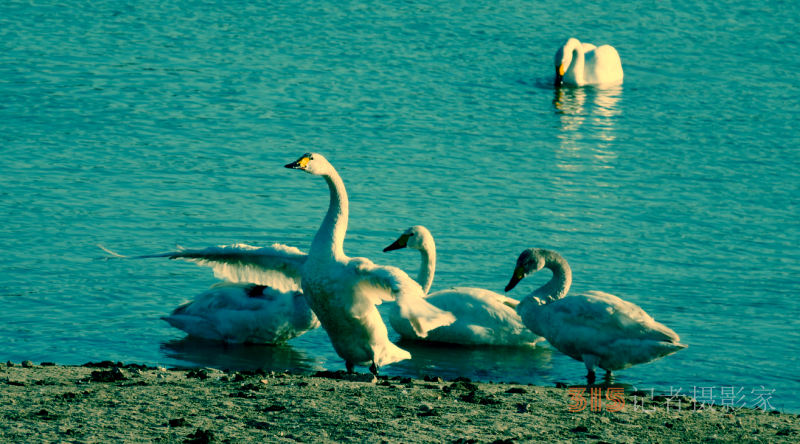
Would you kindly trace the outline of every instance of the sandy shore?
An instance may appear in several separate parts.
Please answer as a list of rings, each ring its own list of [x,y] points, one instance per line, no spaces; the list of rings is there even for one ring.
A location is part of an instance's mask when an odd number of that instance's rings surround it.
[[[520,385],[442,381],[434,376],[427,380],[394,379],[371,381],[372,375],[345,375],[365,382],[339,379],[344,374],[325,372],[317,376],[298,374],[268,374],[264,372],[223,372],[212,369],[191,370],[161,369],[133,364],[119,368],[111,362],[94,367],[46,365],[23,366],[18,363],[10,367],[0,363],[0,442],[41,443],[100,443],[117,442],[199,443],[300,442],[429,443],[640,443],[741,442],[800,443],[800,415],[763,412],[744,408],[734,412],[714,410],[694,413],[692,399],[682,398],[680,407],[665,408],[665,399],[626,393],[619,399],[625,403],[619,412],[607,411],[619,405],[606,399],[606,388],[602,388],[603,409],[592,413],[587,390],[583,412],[569,412],[569,389]]]

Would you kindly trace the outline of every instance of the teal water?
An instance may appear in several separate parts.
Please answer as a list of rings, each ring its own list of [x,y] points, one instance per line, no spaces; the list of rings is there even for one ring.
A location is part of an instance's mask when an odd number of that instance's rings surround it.
[[[125,255],[236,243],[263,245],[279,242],[307,250],[329,202],[324,180],[282,168],[308,150],[322,153],[337,167],[348,189],[352,208],[345,252],[416,273],[419,257],[411,252],[381,253],[406,227],[423,223],[436,237],[439,258],[434,291],[459,285],[502,291],[523,248],[544,247],[560,251],[573,266],[573,291],[602,290],[637,304],[678,333],[688,349],[665,359],[619,372],[618,381],[658,391],[714,387],[717,405],[721,387],[736,387],[752,406],[760,389],[771,391],[771,407],[800,412],[800,301],[800,209],[800,115],[800,6],[795,2],[607,2],[547,1],[313,2],[99,1],[29,2],[9,0],[0,4],[0,360],[77,364],[105,359],[152,364],[310,370],[344,368],[321,328],[279,347],[230,347],[189,339],[158,318],[216,282],[209,269],[171,261],[97,261],[99,243]],[[415,358],[382,369],[385,374],[463,376],[483,381],[582,382],[584,366],[550,348],[518,349],[431,347],[402,343]],[[617,47],[625,70],[625,83],[617,89],[553,88],[552,56],[568,36]],[[550,276],[526,278],[510,295],[521,298]]]

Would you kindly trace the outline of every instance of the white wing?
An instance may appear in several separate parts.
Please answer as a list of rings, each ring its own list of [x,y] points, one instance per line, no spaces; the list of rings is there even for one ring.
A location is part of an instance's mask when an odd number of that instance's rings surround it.
[[[272,287],[284,291],[296,291],[300,289],[300,271],[308,256],[296,248],[278,244],[267,247],[255,247],[243,244],[210,247],[203,249],[181,249],[172,252],[128,257],[118,255],[104,248],[103,249],[114,256],[108,259],[118,258],[139,259],[165,257],[171,259],[181,259],[213,268],[215,277],[231,282],[253,283]]]
[[[399,268],[387,266],[379,266],[364,258],[351,258],[347,265],[354,273],[359,282],[357,288],[361,294],[354,295],[354,304],[365,303],[380,304],[382,300],[395,300],[402,316],[410,321],[412,326],[419,337],[426,337],[428,332],[435,328],[452,324],[456,319],[452,313],[440,309],[427,302],[424,298],[424,293],[420,285]]]

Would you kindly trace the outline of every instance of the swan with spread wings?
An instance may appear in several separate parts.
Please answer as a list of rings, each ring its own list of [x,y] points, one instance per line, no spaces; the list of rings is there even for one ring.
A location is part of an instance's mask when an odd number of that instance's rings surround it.
[[[398,268],[377,265],[364,258],[349,258],[342,249],[347,227],[349,210],[347,196],[343,181],[332,165],[320,154],[308,153],[285,167],[304,171],[324,178],[330,190],[330,205],[321,226],[317,232],[307,255],[294,248],[276,244],[270,247],[252,248],[213,247],[205,250],[186,250],[138,257],[164,257],[194,261],[202,265],[213,266],[217,276],[235,282],[252,281],[254,275],[262,276],[263,284],[289,280],[302,289],[308,305],[324,327],[337,354],[345,360],[347,370],[352,371],[355,365],[367,365],[372,373],[377,374],[379,367],[410,358],[410,354],[389,341],[387,329],[376,307],[384,300],[395,300],[403,316],[409,320],[415,332],[424,338],[431,329],[453,323],[456,319],[451,313],[437,308],[424,300],[424,293],[420,285]]]

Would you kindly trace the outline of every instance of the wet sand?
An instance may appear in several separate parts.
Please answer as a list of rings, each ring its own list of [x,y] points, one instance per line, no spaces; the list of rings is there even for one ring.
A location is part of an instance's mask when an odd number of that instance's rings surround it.
[[[743,408],[736,411],[702,410],[688,398],[672,399],[668,409],[665,400],[628,392],[619,396],[624,405],[619,412],[608,411],[619,404],[606,399],[607,388],[602,388],[602,406],[599,412],[591,411],[589,391],[584,394],[585,408],[578,412],[568,411],[571,404],[568,388],[448,381],[432,376],[420,381],[399,377],[377,380],[367,374],[345,375],[341,372],[321,372],[316,375],[257,372],[225,372],[213,369],[188,370],[158,368],[107,362],[88,366],[33,365],[28,360],[27,367],[0,364],[0,442],[41,443],[129,443],[142,442],[173,443],[293,443],[359,442],[368,443],[659,443],[726,442],[800,443],[800,415],[761,411]]]

